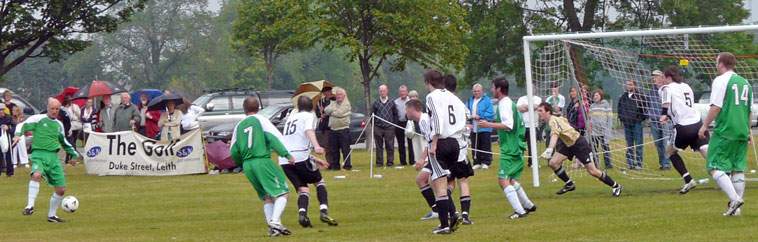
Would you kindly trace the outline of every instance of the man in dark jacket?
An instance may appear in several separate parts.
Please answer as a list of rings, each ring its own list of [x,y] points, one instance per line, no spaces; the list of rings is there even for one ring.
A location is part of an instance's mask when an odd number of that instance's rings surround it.
[[[371,108],[372,114],[374,114],[376,118],[374,121],[374,139],[376,146],[376,165],[380,167],[384,165],[383,155],[385,147],[387,150],[387,159],[386,166],[394,166],[394,143],[395,135],[394,126],[391,124],[397,123],[398,115],[398,111],[393,101],[388,98],[388,90],[385,85],[381,85],[379,88],[380,97],[374,102]]]
[[[320,119],[318,119],[318,124],[317,129],[322,132],[322,140],[318,140],[319,144],[325,149],[325,156],[327,161],[332,161],[332,154],[329,141],[330,134],[331,130],[328,125],[329,121],[329,115],[324,115],[324,110],[332,101],[336,99],[332,87],[324,87],[322,90],[322,97],[317,104],[317,108],[315,109],[316,117]],[[330,171],[334,168],[329,167]],[[339,171],[339,168],[335,169]]]
[[[643,129],[642,124],[645,119],[643,108],[643,102],[644,98],[635,90],[635,83],[631,80],[626,81],[627,87],[627,92],[623,93],[619,99],[618,104],[618,116],[624,128],[625,137],[627,146],[626,158],[629,169],[633,170],[638,169],[642,169],[643,155]]]
[[[0,127],[5,131],[5,135],[0,136],[0,138],[8,140],[8,144],[12,143],[10,140],[14,132],[12,119],[10,115],[8,115],[3,111],[6,107],[4,103],[0,103],[0,120]],[[0,162],[0,168],[4,168],[7,177],[11,177],[14,173],[14,169],[11,158],[10,146],[9,151],[5,152],[0,151],[2,155]]]

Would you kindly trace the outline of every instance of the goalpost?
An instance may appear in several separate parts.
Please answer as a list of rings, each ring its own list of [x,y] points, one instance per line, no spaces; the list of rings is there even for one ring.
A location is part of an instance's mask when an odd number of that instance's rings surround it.
[[[645,140],[639,146],[648,151],[643,153],[643,164],[641,168],[628,165],[626,151],[632,148],[626,145],[623,127],[618,123],[616,103],[627,81],[634,81],[636,89],[642,96],[641,106],[648,107],[654,103],[653,93],[657,90],[650,75],[653,70],[662,70],[667,66],[676,65],[683,74],[685,80],[702,98],[693,101],[698,105],[707,105],[708,94],[698,91],[710,89],[711,82],[717,75],[715,58],[718,53],[729,50],[739,58],[734,71],[748,80],[753,85],[758,79],[758,51],[750,53],[749,49],[758,44],[758,25],[733,26],[702,27],[610,32],[560,34],[527,36],[523,37],[526,87],[529,104],[528,114],[535,125],[530,125],[530,144],[532,164],[540,164],[537,139],[539,125],[532,97],[537,94],[544,102],[554,88],[569,102],[569,89],[581,90],[585,86],[592,86],[587,94],[578,90],[576,101],[579,106],[578,110],[586,121],[586,137],[593,148],[595,162],[602,171],[605,167],[604,151],[609,153],[612,166],[618,175],[634,179],[682,179],[674,169],[659,171],[658,154],[654,141],[668,140],[672,128],[663,123],[663,138],[653,139],[647,131],[643,132]],[[600,88],[605,92],[603,99],[612,104],[614,121],[610,128],[612,134],[603,136],[611,151],[601,150],[591,137],[589,128],[592,116],[588,109],[593,91]],[[702,177],[705,172],[705,160],[697,153],[688,151],[680,152],[694,178]],[[572,177],[586,175],[583,168],[572,168],[565,160],[564,167]],[[540,186],[539,165],[532,165],[534,187]],[[752,108],[754,114],[750,119],[755,119],[758,104],[754,102]],[[731,46],[727,43],[739,43],[741,46]],[[643,126],[648,127],[647,121]]]

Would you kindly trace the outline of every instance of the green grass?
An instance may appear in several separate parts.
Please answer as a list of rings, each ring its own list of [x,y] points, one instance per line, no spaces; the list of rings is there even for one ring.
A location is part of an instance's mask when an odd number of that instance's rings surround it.
[[[283,222],[294,234],[281,239],[296,241],[425,241],[441,238],[452,240],[478,241],[611,240],[663,240],[670,241],[757,240],[758,236],[749,232],[758,226],[758,207],[752,198],[758,197],[758,185],[749,181],[741,217],[725,217],[721,215],[726,209],[727,198],[713,182],[702,184],[685,196],[676,194],[682,184],[681,180],[631,180],[617,169],[608,173],[625,187],[621,198],[611,198],[610,188],[588,175],[576,176],[577,190],[561,196],[553,193],[562,186],[561,182],[551,182],[551,171],[543,164],[540,174],[542,187],[533,188],[531,170],[524,171],[522,183],[538,210],[524,219],[509,221],[504,218],[513,212],[496,180],[497,167],[478,172],[471,179],[472,201],[471,217],[476,224],[462,227],[451,236],[433,236],[430,232],[438,224],[437,220],[418,220],[429,211],[414,182],[417,172],[409,167],[405,169],[379,169],[374,172],[384,176],[380,179],[369,179],[368,152],[356,150],[353,168],[361,171],[323,172],[329,189],[330,213],[341,225],[332,228],[318,221],[318,202],[313,191],[309,214],[316,228],[303,229],[298,225],[296,198],[292,197],[283,216]],[[26,203],[29,170],[21,168],[13,178],[0,178],[0,227],[0,237],[4,240],[94,240],[107,241],[120,240],[177,241],[194,240],[264,240],[268,232],[262,215],[262,204],[243,174],[201,175],[166,177],[101,177],[84,174],[84,166],[67,166],[68,195],[76,196],[81,203],[80,210],[72,214],[63,213],[60,209],[58,214],[70,222],[63,224],[50,224],[45,221],[52,188],[43,184],[36,203],[36,213],[31,216],[22,216],[21,211]],[[690,169],[697,179],[706,177],[705,171]],[[751,149],[748,162],[751,170],[756,168]],[[646,147],[647,162],[652,162],[652,149]],[[666,177],[676,177],[674,171],[665,171]],[[347,179],[333,179],[337,175],[346,175]],[[457,190],[455,200],[459,209]]]

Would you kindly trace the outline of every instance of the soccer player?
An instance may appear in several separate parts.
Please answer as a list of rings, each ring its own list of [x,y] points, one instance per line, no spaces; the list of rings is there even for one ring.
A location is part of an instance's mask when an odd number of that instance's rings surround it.
[[[684,185],[678,193],[684,194],[696,186],[697,184],[690,175],[682,158],[677,151],[682,151],[689,146],[694,151],[699,151],[704,158],[707,157],[707,150],[709,139],[708,135],[703,139],[699,139],[697,132],[702,125],[700,115],[698,111],[692,108],[694,93],[688,84],[683,82],[683,79],[677,67],[670,66],[664,69],[664,77],[663,81],[664,85],[660,89],[662,100],[662,112],[659,122],[664,125],[670,115],[675,127],[674,133],[666,147],[666,151],[670,156],[670,160],[674,167],[682,176],[684,180]]]
[[[312,113],[313,109],[313,105],[311,99],[305,96],[300,96],[297,103],[299,112],[290,116],[285,122],[284,133],[282,140],[283,144],[294,158],[294,163],[284,158],[280,157],[279,162],[285,174],[297,189],[299,194],[298,202],[299,222],[303,227],[312,227],[310,220],[307,215],[310,191],[307,184],[315,184],[318,199],[320,204],[319,208],[321,212],[320,220],[325,223],[332,226],[338,226],[338,222],[329,216],[327,212],[328,206],[328,200],[326,186],[317,165],[328,167],[328,163],[310,155],[311,148],[313,148],[317,154],[324,154],[324,149],[319,144],[316,138],[315,133],[317,122],[316,116]]]
[[[730,199],[728,210],[722,215],[726,216],[739,215],[739,207],[744,203],[743,198],[745,187],[746,154],[748,142],[750,141],[750,120],[751,112],[750,107],[753,102],[753,93],[751,85],[742,77],[734,72],[734,67],[736,63],[736,58],[732,53],[724,52],[717,56],[717,68],[719,76],[714,79],[711,90],[710,102],[711,106],[706,118],[699,131],[700,138],[705,138],[707,127],[715,118],[714,130],[708,148],[706,168],[719,186]],[[731,180],[726,174],[731,172]]]
[[[460,188],[460,196],[462,224],[467,225],[473,224],[469,215],[471,202],[469,184],[469,177],[474,175],[472,165],[468,158],[468,143],[465,137],[471,133],[464,125],[463,133],[456,135],[459,147],[458,160],[449,168],[450,174],[448,177],[448,191],[450,202],[450,209],[456,213],[457,213],[452,197],[455,187],[455,181],[457,178]],[[443,77],[445,88],[457,98],[456,92],[457,86],[457,78],[452,74],[445,74]],[[464,106],[466,120],[470,120],[470,110]]]
[[[528,198],[523,188],[517,181],[520,177],[524,168],[523,152],[526,148],[526,143],[524,142],[525,130],[525,126],[523,120],[517,107],[508,96],[509,84],[505,78],[500,77],[493,80],[492,89],[492,93],[498,100],[498,106],[495,117],[495,122],[491,123],[485,120],[479,120],[479,127],[498,129],[498,133],[501,153],[499,163],[498,182],[515,212],[506,218],[510,219],[516,219],[525,217],[528,213],[536,211],[537,207]]]
[[[13,142],[14,147],[22,137],[24,133],[30,131],[34,133],[35,138],[32,144],[32,152],[29,159],[33,162],[31,180],[29,184],[28,199],[27,205],[22,212],[23,215],[32,215],[34,211],[34,204],[39,191],[40,183],[40,179],[44,177],[47,183],[55,188],[55,190],[50,201],[50,205],[47,217],[47,221],[52,223],[67,222],[56,215],[57,209],[61,204],[66,188],[66,181],[64,172],[60,161],[57,152],[62,148],[75,159],[81,157],[72,145],[68,143],[65,137],[63,124],[57,118],[61,104],[57,99],[49,98],[47,106],[47,113],[31,116],[27,120],[16,127]]]
[[[462,219],[451,209],[447,187],[447,178],[450,174],[449,168],[453,166],[458,160],[460,150],[458,140],[463,133],[465,128],[465,105],[453,94],[445,89],[442,74],[436,70],[431,70],[424,74],[425,85],[429,93],[426,98],[426,106],[429,111],[432,141],[428,146],[428,156],[430,160],[432,185],[435,191],[436,196],[436,203],[440,221],[440,226],[433,230],[433,234],[448,234],[456,230]],[[449,222],[447,211],[453,216]]]
[[[612,187],[612,194],[614,198],[620,196],[622,190],[622,186],[614,181],[610,176],[596,168],[593,161],[592,150],[585,138],[580,135],[576,130],[572,128],[565,117],[561,117],[553,116],[552,107],[549,103],[544,102],[538,106],[538,115],[541,120],[547,123],[551,130],[551,137],[548,148],[541,155],[542,158],[549,159],[549,165],[558,177],[565,182],[565,186],[555,193],[559,195],[575,190],[575,184],[568,176],[562,166],[564,160],[572,160],[575,156],[584,164],[587,171],[593,176],[597,178],[607,185]],[[556,152],[552,153],[555,148]]]
[[[285,176],[281,169],[270,158],[272,148],[279,156],[286,157],[290,163],[294,163],[294,158],[280,141],[281,134],[268,119],[257,114],[260,102],[254,97],[247,97],[243,103],[243,108],[247,116],[237,124],[232,135],[230,149],[231,157],[237,165],[242,167],[246,176],[257,192],[259,198],[265,202],[263,208],[267,223],[270,229],[269,236],[273,237],[292,234],[281,224],[281,215],[286,205],[289,194],[289,190]]]

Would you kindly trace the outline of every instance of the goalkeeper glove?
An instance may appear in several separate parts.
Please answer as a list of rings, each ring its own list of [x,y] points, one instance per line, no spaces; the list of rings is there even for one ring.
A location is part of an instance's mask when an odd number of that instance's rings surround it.
[[[552,155],[553,151],[553,149],[551,148],[546,149],[543,153],[542,153],[540,157],[544,158],[545,159],[550,159]]]

